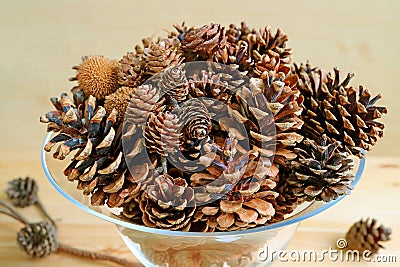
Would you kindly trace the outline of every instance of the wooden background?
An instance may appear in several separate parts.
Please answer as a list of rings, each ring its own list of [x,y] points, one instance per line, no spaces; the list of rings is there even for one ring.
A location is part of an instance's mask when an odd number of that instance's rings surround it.
[[[382,93],[383,98],[380,104],[388,106],[389,114],[383,120],[387,125],[385,136],[368,155],[367,166],[364,177],[352,195],[330,210],[301,224],[288,249],[313,249],[322,250],[334,245],[337,238],[341,237],[352,222],[362,217],[374,216],[394,230],[393,237],[382,254],[396,255],[400,263],[400,207],[398,198],[400,161],[398,150],[400,142],[399,68],[400,56],[400,1],[388,1],[345,0],[328,1],[207,1],[76,1],[3,1],[0,4],[0,120],[2,126],[0,132],[0,190],[4,190],[7,181],[18,176],[33,175],[40,184],[40,196],[52,215],[59,220],[61,241],[80,247],[110,252],[133,259],[118,235],[114,226],[87,214],[72,205],[55,191],[46,180],[40,166],[39,155],[45,129],[38,121],[38,117],[52,108],[48,99],[70,89],[72,85],[67,79],[75,74],[70,67],[79,63],[82,55],[102,54],[110,58],[119,58],[146,36],[163,33],[163,29],[185,20],[187,24],[199,26],[212,22],[224,24],[245,22],[256,28],[270,24],[275,30],[278,26],[290,36],[289,44],[294,50],[294,59],[298,62],[308,60],[313,64],[329,69],[336,65],[345,72],[355,71],[354,85],[361,83],[375,93]],[[112,266],[58,255],[33,261],[21,253],[15,244],[15,234],[19,227],[10,219],[0,214],[0,266],[68,266],[75,264],[82,266]],[[29,209],[23,212],[31,216],[37,216],[33,209]],[[310,263],[297,263],[296,266],[308,266]],[[330,262],[324,262],[324,265],[337,266]],[[358,265],[347,263],[340,263],[344,266]],[[274,266],[287,266],[283,262]],[[378,262],[369,265],[381,266]]]

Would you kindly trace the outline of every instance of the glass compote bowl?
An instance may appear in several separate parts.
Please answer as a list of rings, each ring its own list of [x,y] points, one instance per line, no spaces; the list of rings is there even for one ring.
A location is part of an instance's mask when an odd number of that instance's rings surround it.
[[[124,242],[134,255],[146,266],[268,266],[273,263],[274,258],[263,255],[267,246],[269,251],[278,251],[284,249],[293,236],[300,222],[326,210],[342,200],[344,196],[328,203],[317,201],[300,205],[293,213],[288,215],[283,221],[265,226],[240,231],[207,233],[197,232],[186,232],[157,229],[135,224],[118,217],[120,209],[103,206],[91,206],[90,197],[83,195],[81,191],[76,189],[76,182],[71,182],[62,174],[66,162],[53,159],[51,154],[42,150],[41,158],[44,171],[51,184],[66,198],[78,207],[91,214],[115,224]],[[358,182],[364,170],[365,158],[355,162],[355,178],[352,184],[354,187]],[[53,133],[49,133],[45,138],[44,145],[50,140]]]

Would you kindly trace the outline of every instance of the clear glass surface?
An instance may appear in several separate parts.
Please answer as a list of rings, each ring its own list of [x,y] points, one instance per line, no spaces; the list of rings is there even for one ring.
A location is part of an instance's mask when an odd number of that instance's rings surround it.
[[[283,221],[265,226],[240,231],[207,233],[172,231],[147,227],[142,225],[134,224],[117,216],[120,212],[120,208],[110,208],[106,206],[91,206],[90,197],[83,195],[81,191],[76,189],[76,182],[69,182],[62,172],[68,163],[67,159],[63,161],[53,159],[51,153],[47,153],[42,149],[41,157],[43,170],[51,184],[66,198],[78,207],[91,214],[115,224],[123,240],[135,256],[146,266],[269,266],[274,260],[259,254],[266,247],[271,251],[277,251],[285,248],[295,232],[300,222],[324,211],[342,200],[346,196],[342,196],[335,200],[327,203],[319,201],[302,204]],[[355,163],[355,178],[352,185],[356,185],[361,177],[365,166],[365,157]],[[44,141],[43,146],[51,139],[53,133],[48,133]]]

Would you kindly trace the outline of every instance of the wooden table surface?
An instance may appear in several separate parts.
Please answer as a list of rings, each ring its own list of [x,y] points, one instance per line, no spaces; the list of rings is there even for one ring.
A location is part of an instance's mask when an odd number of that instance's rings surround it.
[[[161,34],[174,23],[186,20],[188,25],[200,26],[212,21],[227,25],[245,20],[250,26],[258,27],[269,25],[282,28],[291,38],[289,44],[294,50],[294,58],[297,62],[309,59],[313,64],[326,68],[337,66],[344,71],[355,71],[354,84],[362,83],[373,92],[383,94],[381,104],[388,106],[389,114],[383,119],[387,126],[384,137],[368,155],[366,169],[361,181],[353,193],[340,203],[322,214],[303,222],[289,245],[288,249],[315,249],[319,251],[332,247],[352,223],[362,217],[372,216],[393,229],[392,240],[385,244],[384,255],[395,255],[400,263],[400,202],[398,196],[400,185],[400,156],[398,152],[400,141],[400,100],[398,91],[400,52],[400,1],[337,0],[333,1],[208,1],[57,1],[42,1],[0,1],[0,117],[2,125],[0,132],[1,153],[0,158],[0,198],[3,199],[7,181],[15,177],[30,175],[36,178],[40,185],[40,197],[53,217],[57,218],[60,230],[60,239],[65,243],[88,249],[109,252],[134,260],[117,233],[114,225],[87,214],[74,206],[56,192],[47,181],[41,169],[39,156],[45,129],[38,121],[39,116],[52,109],[48,99],[70,89],[72,85],[67,79],[75,74],[69,67],[79,63],[82,55],[102,54],[110,58],[119,58],[145,37],[154,33]],[[18,249],[15,240],[20,225],[0,214],[0,266],[113,266],[109,264],[82,260],[60,255],[54,255],[44,259],[30,259]],[[365,263],[336,263],[325,261],[323,266],[357,266]],[[34,209],[29,208],[23,213],[31,218],[39,218]],[[369,263],[368,266],[388,266],[392,264]],[[311,263],[291,263],[296,266],[309,266]],[[289,263],[277,263],[273,266],[287,266]]]

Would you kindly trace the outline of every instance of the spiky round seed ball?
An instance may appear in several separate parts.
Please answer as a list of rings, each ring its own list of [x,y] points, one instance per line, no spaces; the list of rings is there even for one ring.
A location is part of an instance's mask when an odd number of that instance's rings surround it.
[[[105,99],[104,106],[107,112],[109,115],[114,108],[118,111],[117,119],[121,121],[123,118],[125,114],[126,109],[131,99],[133,92],[133,88],[129,87],[123,86],[113,93],[105,97]]]
[[[99,56],[87,56],[82,58],[83,60],[81,64],[74,68],[77,70],[76,79],[78,82],[79,86],[83,91],[86,96],[92,95],[99,100],[103,100],[106,96],[116,91],[118,87],[118,70],[116,61],[108,59],[103,56]]]

